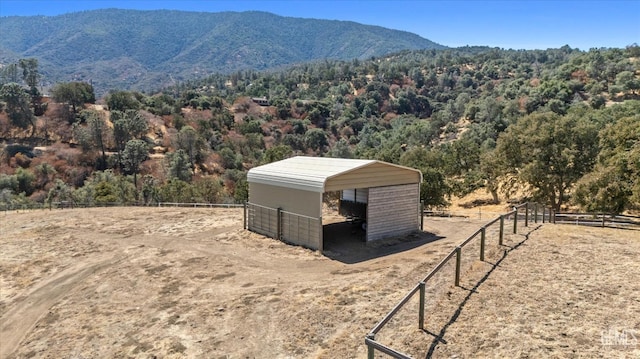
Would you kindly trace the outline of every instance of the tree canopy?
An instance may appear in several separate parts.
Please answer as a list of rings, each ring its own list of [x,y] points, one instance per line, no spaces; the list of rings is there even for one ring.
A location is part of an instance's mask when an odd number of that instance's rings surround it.
[[[109,111],[79,111],[70,123],[60,122],[58,113],[52,110],[19,128],[10,115],[20,109],[5,99],[0,120],[0,133],[4,136],[24,136],[30,127],[36,134],[31,140],[37,143],[46,123],[57,128],[51,138],[61,142],[56,146],[79,145],[76,149],[65,148],[52,163],[54,170],[43,183],[46,188],[60,178],[79,191],[93,172],[111,170],[112,175],[102,178],[120,189],[119,179],[131,182],[144,202],[166,198],[214,198],[235,202],[246,197],[246,171],[255,166],[295,155],[377,159],[421,169],[423,174],[422,199],[430,206],[445,206],[452,196],[462,196],[482,188],[491,193],[493,200],[536,200],[559,209],[570,206],[615,213],[638,209],[637,127],[640,99],[635,83],[640,76],[640,63],[633,55],[635,48],[578,50],[569,48],[519,51],[476,47],[436,50],[405,51],[380,58],[303,63],[276,71],[245,70],[186,81],[150,94],[113,89],[103,100]],[[17,166],[34,172],[39,160],[11,148],[0,165],[8,173],[16,173]],[[16,86],[5,87],[23,99],[25,113],[33,112],[28,85],[14,70],[0,73],[0,79],[17,78]],[[131,140],[142,140],[150,153],[138,166],[125,163],[125,149]],[[253,102],[254,98],[268,97],[268,104]],[[115,193],[106,185],[101,185],[102,194]],[[37,183],[32,197],[44,190]],[[13,185],[5,187],[16,195]],[[209,177],[213,182],[200,182]]]

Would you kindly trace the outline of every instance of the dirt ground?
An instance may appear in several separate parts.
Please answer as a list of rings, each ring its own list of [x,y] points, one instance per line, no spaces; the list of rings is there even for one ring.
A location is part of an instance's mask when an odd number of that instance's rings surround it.
[[[324,254],[287,244],[242,230],[242,209],[148,208],[92,208],[0,213],[0,358],[342,358],[366,358],[365,335],[407,292],[454,247],[491,218],[426,218],[426,233],[364,247],[355,231],[346,230],[346,245],[332,244]],[[475,255],[467,257],[461,288],[455,288],[446,271],[438,290],[433,289],[429,301],[426,332],[418,331],[414,320],[404,323],[415,311],[400,316],[379,334],[380,340],[420,357],[431,354],[435,357],[539,357],[639,356],[640,346],[602,345],[600,333],[605,330],[640,334],[640,261],[640,232],[546,225],[532,232],[524,243],[509,252],[493,270],[490,264],[478,262]],[[508,248],[491,247],[487,261],[499,262],[504,249],[514,248],[533,227],[507,237]],[[359,255],[347,251],[360,247]]]
[[[442,269],[442,278],[435,276],[436,288],[427,284],[425,325],[423,331],[417,330],[417,298],[411,301],[398,313],[397,320],[393,321],[376,336],[377,340],[415,358],[640,358],[640,237],[640,230],[622,230],[582,227],[571,225],[541,225],[531,224],[529,228],[520,228],[517,235],[508,234],[502,247],[495,246],[496,234],[488,235],[486,262],[473,261],[467,271],[462,274],[459,288],[448,284],[454,276],[454,260]],[[471,251],[475,257],[479,247],[472,245]]]
[[[519,358],[530,357],[585,358],[640,358],[640,231],[580,227],[571,225],[547,225],[522,234],[521,240],[511,241],[508,254],[496,253],[485,263],[476,263],[477,267],[450,296],[441,303],[442,313],[460,310],[459,316],[444,316],[449,320],[445,326],[438,324],[440,338],[448,344],[429,348],[435,357],[486,357]],[[442,323],[442,318],[434,318],[436,322]]]

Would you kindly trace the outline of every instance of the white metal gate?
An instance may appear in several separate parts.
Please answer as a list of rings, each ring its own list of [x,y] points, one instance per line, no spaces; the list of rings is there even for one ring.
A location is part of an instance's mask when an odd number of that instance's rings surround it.
[[[248,230],[294,244],[317,250],[322,250],[322,222],[321,218],[315,218],[281,210],[262,206],[251,203],[247,203],[248,215]]]
[[[322,224],[320,218],[314,218],[289,212],[281,211],[281,239],[284,241],[299,245],[313,249],[322,250]]]
[[[248,214],[248,230],[273,238],[277,238],[278,222],[278,210],[250,203],[247,204]]]

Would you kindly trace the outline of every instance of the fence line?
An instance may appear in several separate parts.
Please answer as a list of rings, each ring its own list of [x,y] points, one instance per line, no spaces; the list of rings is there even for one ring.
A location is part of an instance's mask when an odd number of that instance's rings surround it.
[[[607,214],[603,213],[556,213],[556,223],[581,225],[585,226],[619,228],[627,228],[640,229],[640,217],[636,216]]]
[[[21,210],[46,209],[83,208],[115,207],[119,206],[128,207],[152,207],[157,205],[153,204],[146,204],[139,202],[131,202],[127,203],[115,202],[93,203],[78,203],[70,201],[56,201],[58,202],[42,203],[35,203],[14,205],[4,204],[0,204],[0,211]],[[244,204],[225,203],[193,203],[171,202],[158,202],[157,207],[188,207],[223,208],[240,208],[244,207]]]
[[[213,203],[185,203],[163,202],[158,202],[158,207],[164,207],[162,206],[171,207],[195,207],[218,208],[242,208],[246,205],[242,204],[235,204]]]
[[[426,283],[434,276],[454,257],[456,257],[455,276],[454,280],[455,286],[459,286],[461,270],[461,265],[462,249],[470,243],[480,235],[480,260],[484,261],[486,233],[487,228],[499,222],[499,245],[503,244],[504,231],[505,227],[505,219],[513,218],[513,234],[517,233],[517,223],[521,217],[524,221],[525,228],[529,225],[530,216],[536,224],[540,218],[538,204],[528,202],[514,207],[513,210],[490,221],[479,229],[457,246],[428,273],[423,280],[417,284],[399,301],[383,319],[379,321],[365,337],[365,343],[368,348],[368,358],[373,359],[375,355],[375,350],[395,358],[404,359],[410,359],[412,358],[408,355],[381,343],[374,338],[384,327],[409,300],[417,293],[419,293],[418,325],[418,329],[424,329],[424,320],[426,288]],[[551,223],[555,222],[555,215],[554,211],[543,206],[542,208],[541,219],[543,223],[547,221]],[[524,210],[524,214],[520,215],[521,210]],[[533,211],[529,212],[532,206]]]

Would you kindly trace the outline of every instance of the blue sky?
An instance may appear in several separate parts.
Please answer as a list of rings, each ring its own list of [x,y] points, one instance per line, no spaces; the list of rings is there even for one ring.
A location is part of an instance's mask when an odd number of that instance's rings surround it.
[[[383,0],[355,1],[319,0],[297,1],[196,0],[172,1],[148,0],[47,0],[0,0],[0,16],[24,15],[54,15],[85,10],[105,8],[138,9],[144,10],[165,9],[214,12],[260,10],[291,17],[343,20],[407,31],[447,46],[482,45],[519,49],[537,49],[556,48],[566,45],[584,50],[596,47],[624,47],[633,43],[640,43],[640,0],[585,0],[581,1],[553,0],[476,1],[458,0],[438,1],[432,0],[396,1]]]

